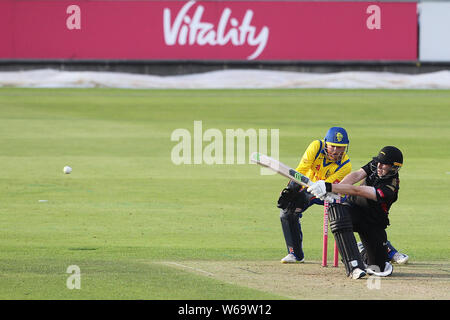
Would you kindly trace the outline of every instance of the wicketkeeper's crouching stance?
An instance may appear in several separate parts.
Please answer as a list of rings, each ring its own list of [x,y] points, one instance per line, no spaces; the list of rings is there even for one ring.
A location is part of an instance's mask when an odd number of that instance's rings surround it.
[[[340,127],[333,127],[328,130],[324,139],[311,142],[303,155],[299,164],[295,170],[309,178],[311,182],[321,180],[332,183],[337,183],[343,180],[346,175],[351,173],[351,164],[350,159],[347,153],[348,149],[349,141],[348,135],[345,129]],[[280,219],[283,233],[287,249],[287,256],[281,259],[281,263],[293,263],[304,262],[303,241],[303,236],[300,219],[305,211],[313,204],[318,204],[323,205],[323,199],[320,200],[310,193],[306,192],[306,188],[292,181],[290,181],[287,187],[283,189],[278,200],[277,207],[280,208]]]
[[[393,268],[389,261],[387,250],[387,236],[385,230],[389,224],[388,216],[390,207],[398,199],[399,181],[398,172],[403,163],[403,156],[400,150],[392,146],[387,146],[380,150],[379,155],[360,169],[348,175],[338,184],[331,184],[324,181],[318,181],[308,188],[308,192],[310,192],[319,198],[324,198],[331,192],[349,195],[348,200],[342,204],[330,204],[329,217],[331,229],[334,235],[347,272],[355,279],[365,275],[364,268],[368,274],[380,276],[388,276],[392,274]],[[353,235],[353,231],[358,232],[363,245],[366,251],[362,258],[358,251],[356,241]],[[352,185],[362,180],[361,186]],[[363,266],[361,259],[367,266]]]

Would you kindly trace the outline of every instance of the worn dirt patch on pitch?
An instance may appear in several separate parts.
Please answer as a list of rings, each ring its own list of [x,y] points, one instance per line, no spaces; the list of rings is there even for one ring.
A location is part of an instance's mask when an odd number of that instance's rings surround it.
[[[186,271],[213,278],[226,282],[259,290],[278,294],[291,299],[388,299],[442,299],[446,300],[450,299],[450,264],[444,262],[414,263],[401,266],[394,265],[394,272],[392,276],[385,278],[367,277],[357,280],[352,280],[346,277],[343,265],[337,268],[332,267],[322,268],[319,262],[308,262],[301,264],[289,264],[285,265],[275,261],[193,261],[171,262],[159,262],[170,267],[182,269]]]

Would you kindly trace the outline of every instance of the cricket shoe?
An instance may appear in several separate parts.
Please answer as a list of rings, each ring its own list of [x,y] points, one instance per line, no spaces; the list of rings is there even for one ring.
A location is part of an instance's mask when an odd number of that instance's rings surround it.
[[[359,268],[356,268],[352,270],[351,275],[350,275],[352,279],[359,279],[365,276],[366,274],[367,273],[363,270]]]
[[[398,252],[396,252],[392,258],[391,261],[393,263],[402,264],[406,264],[408,262],[409,258],[409,256],[405,254]]]
[[[380,269],[376,266],[369,266],[366,270],[367,274],[376,276],[381,277],[385,277],[390,276],[393,272],[393,265],[386,261],[384,271],[382,272],[378,270]],[[375,268],[372,268],[373,267]]]
[[[281,263],[285,264],[292,263],[302,263],[304,262],[304,258],[300,259],[296,259],[298,258],[293,254],[288,254],[287,256],[282,259],[281,258]]]

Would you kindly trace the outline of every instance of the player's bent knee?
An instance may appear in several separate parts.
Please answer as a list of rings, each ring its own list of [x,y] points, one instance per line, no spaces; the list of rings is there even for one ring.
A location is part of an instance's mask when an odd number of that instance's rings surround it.
[[[282,220],[286,220],[288,219],[289,211],[285,209],[281,209],[280,212],[280,219]]]
[[[350,209],[348,206],[340,204],[330,204],[328,212],[329,224],[332,231],[345,267],[347,275],[350,275],[355,268],[365,269],[361,258],[352,229],[352,222],[350,213]]]
[[[340,204],[330,204],[328,212],[329,223],[331,231],[334,233],[352,230],[352,223],[351,216],[349,211],[350,209],[348,206]]]

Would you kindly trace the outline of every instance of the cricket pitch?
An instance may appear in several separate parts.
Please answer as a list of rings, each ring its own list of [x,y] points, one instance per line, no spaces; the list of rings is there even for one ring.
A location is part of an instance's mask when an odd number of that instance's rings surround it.
[[[338,268],[330,267],[321,267],[319,262],[307,262],[300,264],[282,264],[276,261],[188,261],[174,262],[164,261],[159,263],[169,267],[176,268],[199,275],[213,278],[228,283],[242,286],[266,292],[275,293],[288,299],[303,300],[315,299],[322,300],[389,300],[393,299],[398,300],[406,299],[415,300],[450,300],[450,294],[448,290],[450,281],[450,264],[443,262],[412,263],[405,265],[394,265],[394,272],[392,276],[383,278],[368,276],[358,280],[352,280],[346,277],[344,268],[341,264]]]

